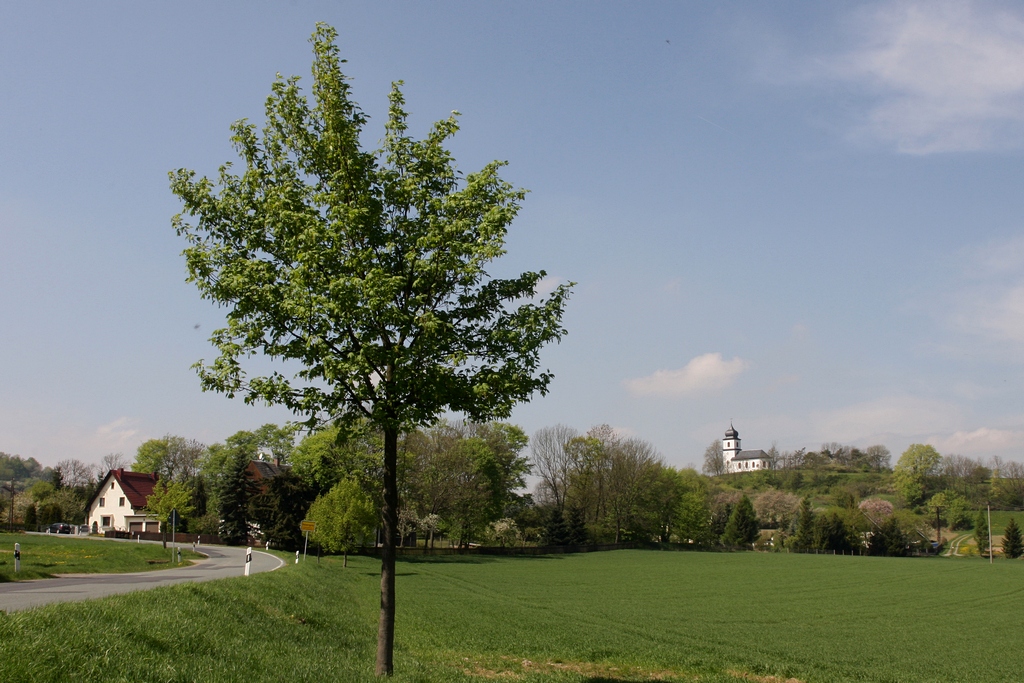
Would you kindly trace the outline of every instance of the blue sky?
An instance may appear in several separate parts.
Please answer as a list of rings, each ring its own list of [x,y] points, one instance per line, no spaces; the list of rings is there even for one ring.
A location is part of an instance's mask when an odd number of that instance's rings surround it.
[[[1024,10],[1016,3],[359,3],[27,3],[0,7],[0,450],[53,463],[68,456],[94,462],[110,451],[131,454],[142,440],[171,433],[214,443],[241,429],[289,419],[287,413],[201,392],[190,364],[215,355],[207,340],[222,318],[184,279],[183,244],[169,225],[180,205],[168,189],[167,171],[184,166],[208,174],[233,157],[227,126],[243,116],[258,122],[275,73],[309,76],[309,37],[317,20],[335,25],[357,100],[371,117],[364,143],[379,140],[390,81],[403,79],[414,133],[458,109],[463,129],[451,145],[461,169],[472,172],[491,159],[507,160],[506,178],[530,192],[495,274],[545,268],[554,280],[578,282],[564,321],[570,334],[542,357],[555,376],[549,395],[518,408],[512,419],[529,432],[560,421],[582,430],[602,422],[653,442],[671,465],[699,464],[703,448],[734,422],[748,447],[813,448],[826,441],[887,445],[896,455],[912,442],[932,442],[941,452],[1024,461],[1024,234],[1021,217],[1024,206]]]

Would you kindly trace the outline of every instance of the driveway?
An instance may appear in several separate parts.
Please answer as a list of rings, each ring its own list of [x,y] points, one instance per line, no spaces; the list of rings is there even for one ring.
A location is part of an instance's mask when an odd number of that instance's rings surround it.
[[[18,611],[51,603],[83,600],[186,582],[200,582],[244,575],[246,547],[202,546],[197,551],[207,554],[208,558],[188,567],[137,573],[103,574],[80,574],[64,575],[58,578],[18,582],[0,583],[0,610],[8,612]],[[281,559],[268,553],[253,550],[251,573],[270,571],[283,567],[285,562]]]

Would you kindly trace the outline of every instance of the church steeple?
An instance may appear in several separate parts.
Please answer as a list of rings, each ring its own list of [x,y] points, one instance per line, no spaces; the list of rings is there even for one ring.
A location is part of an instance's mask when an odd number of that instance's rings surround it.
[[[725,437],[722,442],[723,454],[723,460],[726,467],[726,471],[732,471],[731,461],[741,452],[741,443],[738,432],[734,427],[730,420],[730,427],[725,433]]]

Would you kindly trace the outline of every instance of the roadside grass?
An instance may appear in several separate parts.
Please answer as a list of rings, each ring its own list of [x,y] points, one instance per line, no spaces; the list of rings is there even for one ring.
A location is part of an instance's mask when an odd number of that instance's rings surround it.
[[[939,559],[689,552],[619,551],[551,557],[405,557],[399,560],[395,681],[562,681],[602,683],[649,680],[754,681],[1020,681],[1018,634],[1024,629],[1024,562],[998,561],[995,565]],[[63,603],[0,617],[0,672],[8,680],[145,681],[372,681],[379,601],[379,562],[369,557],[350,557],[350,567],[342,570],[340,558],[314,559],[270,573],[198,584],[184,584],[79,603]]]
[[[138,572],[185,566],[204,557],[182,547],[182,564],[178,565],[173,561],[171,548],[164,549],[161,545],[111,541],[99,539],[0,533],[0,583],[14,581],[49,578],[61,574],[86,573],[115,573]],[[21,571],[14,573],[14,543],[19,543],[21,548]]]

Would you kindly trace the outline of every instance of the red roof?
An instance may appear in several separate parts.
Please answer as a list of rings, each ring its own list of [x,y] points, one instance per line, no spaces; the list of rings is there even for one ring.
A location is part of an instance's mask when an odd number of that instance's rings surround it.
[[[112,475],[119,483],[133,509],[145,508],[148,497],[153,494],[154,488],[158,478],[157,473],[147,473],[127,471],[123,469],[109,471],[108,477]]]

